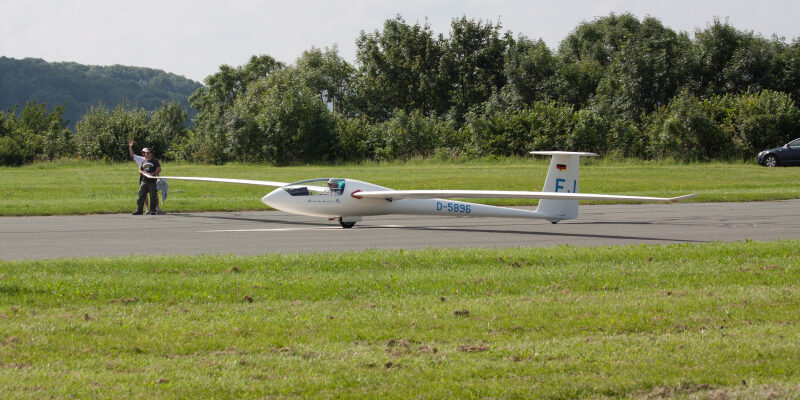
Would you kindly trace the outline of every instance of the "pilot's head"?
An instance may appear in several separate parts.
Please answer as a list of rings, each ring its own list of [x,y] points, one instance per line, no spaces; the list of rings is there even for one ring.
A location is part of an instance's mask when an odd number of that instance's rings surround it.
[[[328,184],[329,188],[334,189],[338,188],[338,180],[336,179],[332,178],[328,180]]]

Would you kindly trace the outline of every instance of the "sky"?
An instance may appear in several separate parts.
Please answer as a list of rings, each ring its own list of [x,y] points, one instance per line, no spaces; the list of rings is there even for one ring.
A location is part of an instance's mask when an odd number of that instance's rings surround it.
[[[604,16],[629,12],[641,19],[646,16],[654,17],[673,30],[692,33],[706,27],[717,17],[740,30],[751,31],[766,37],[776,35],[790,42],[800,36],[800,0],[663,0],[659,1],[641,0],[552,0],[547,2],[535,0],[420,0],[386,1],[381,0],[317,1],[228,0],[224,1],[190,0],[146,0],[128,1],[106,0],[0,0],[0,55],[17,59],[31,57],[53,61],[70,61],[94,65],[128,65],[161,69],[201,82],[224,64],[235,66],[245,64],[252,55],[265,54],[292,65],[305,49],[338,46],[340,56],[354,64],[356,51],[355,42],[361,31],[371,33],[381,28],[385,20],[400,15],[410,24],[428,22],[435,33],[449,34],[451,19],[464,17],[502,23],[503,30],[534,39],[543,39],[552,50],[580,23]]]

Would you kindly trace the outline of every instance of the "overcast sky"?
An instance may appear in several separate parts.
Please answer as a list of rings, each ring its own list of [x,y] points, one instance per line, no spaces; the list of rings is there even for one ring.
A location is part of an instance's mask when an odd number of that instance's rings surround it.
[[[386,1],[351,0],[347,1],[259,1],[147,0],[127,1],[101,0],[0,0],[0,56],[18,58],[33,57],[53,61],[73,61],[84,64],[103,65],[117,64],[158,68],[199,81],[218,70],[221,64],[242,65],[254,54],[267,54],[291,65],[303,51],[313,47],[323,48],[338,44],[340,55],[352,63],[355,58],[355,41],[361,30],[372,32],[380,28],[385,20],[401,14],[408,23],[424,23],[426,16],[434,32],[448,34],[451,19],[462,16],[502,23],[503,29],[535,39],[543,38],[552,49],[581,22],[614,13],[630,12],[638,17],[654,16],[671,29],[693,33],[697,28],[703,29],[716,17],[727,20],[738,29],[752,31],[769,37],[775,34],[789,42],[800,36],[800,1],[794,0],[670,0],[652,1],[617,0],[553,0],[549,1],[519,0],[420,0]]]

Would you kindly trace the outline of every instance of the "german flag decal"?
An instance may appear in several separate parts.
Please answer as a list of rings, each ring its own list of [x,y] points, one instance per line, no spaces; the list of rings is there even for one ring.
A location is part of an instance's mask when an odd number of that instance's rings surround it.
[[[565,164],[557,164],[556,168],[561,171],[566,171],[567,167]]]

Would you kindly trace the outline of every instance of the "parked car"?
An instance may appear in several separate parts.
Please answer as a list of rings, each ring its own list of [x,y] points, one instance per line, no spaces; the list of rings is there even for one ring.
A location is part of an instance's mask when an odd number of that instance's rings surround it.
[[[800,138],[798,138],[781,147],[765,150],[758,154],[757,159],[758,164],[769,167],[781,166],[800,165]]]

